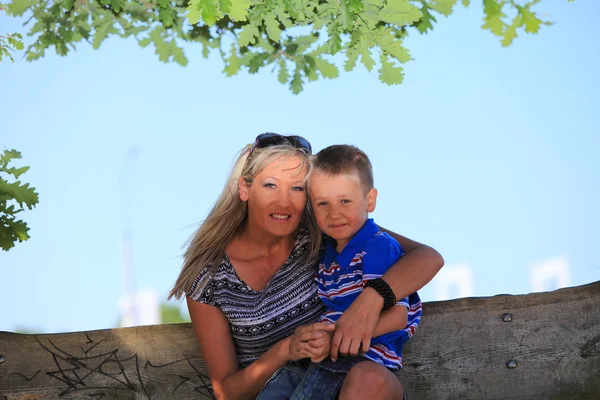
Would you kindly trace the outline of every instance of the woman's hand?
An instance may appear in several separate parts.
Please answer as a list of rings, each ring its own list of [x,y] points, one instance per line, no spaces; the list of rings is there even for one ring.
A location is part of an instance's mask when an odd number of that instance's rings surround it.
[[[310,345],[320,354],[311,357],[311,362],[315,363],[319,363],[329,356],[330,353],[331,341],[333,335],[333,331],[326,331],[325,337],[321,339],[313,340],[309,341],[309,345]]]
[[[338,354],[356,356],[360,353],[364,353],[368,351],[373,334],[383,306],[383,299],[373,288],[366,288],[352,303],[349,307],[336,322],[336,329],[331,341],[331,351],[330,349],[331,360],[335,362],[338,358]]]
[[[328,323],[315,323],[298,327],[293,335],[289,337],[288,356],[289,361],[294,361],[305,358],[318,359],[322,359],[327,355],[330,339],[330,332],[335,331],[335,325]]]

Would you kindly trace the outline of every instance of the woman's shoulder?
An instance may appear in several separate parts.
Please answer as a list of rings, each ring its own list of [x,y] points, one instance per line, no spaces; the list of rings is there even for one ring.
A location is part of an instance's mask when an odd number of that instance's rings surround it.
[[[196,298],[217,280],[228,280],[227,275],[231,274],[230,267],[228,269],[229,261],[225,253],[224,255],[218,264],[212,263],[206,264],[200,271],[198,275],[188,290],[186,295]]]

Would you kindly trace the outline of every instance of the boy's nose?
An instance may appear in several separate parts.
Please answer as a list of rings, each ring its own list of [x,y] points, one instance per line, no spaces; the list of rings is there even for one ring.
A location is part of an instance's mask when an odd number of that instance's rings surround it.
[[[335,219],[337,219],[341,217],[341,213],[340,210],[334,207],[330,209],[330,218]]]

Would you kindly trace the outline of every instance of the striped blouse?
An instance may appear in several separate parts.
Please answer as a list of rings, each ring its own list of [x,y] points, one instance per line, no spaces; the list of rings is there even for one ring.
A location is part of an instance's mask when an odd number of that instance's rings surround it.
[[[315,322],[325,310],[317,295],[317,287],[314,279],[318,260],[309,257],[310,246],[308,233],[304,230],[299,230],[294,247],[289,258],[271,279],[263,290],[255,291],[240,279],[227,256],[224,257],[212,279],[208,268],[204,268],[188,291],[188,295],[198,302],[218,307],[229,321],[240,368],[245,367],[257,359],[277,342],[293,334],[298,326]],[[193,294],[196,287],[206,284],[198,294]]]

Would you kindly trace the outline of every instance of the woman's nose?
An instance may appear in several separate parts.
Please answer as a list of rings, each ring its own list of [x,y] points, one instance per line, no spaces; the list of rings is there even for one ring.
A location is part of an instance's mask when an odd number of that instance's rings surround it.
[[[289,193],[285,192],[281,192],[279,196],[277,197],[276,201],[276,205],[283,207],[289,206],[291,204],[290,197]]]

